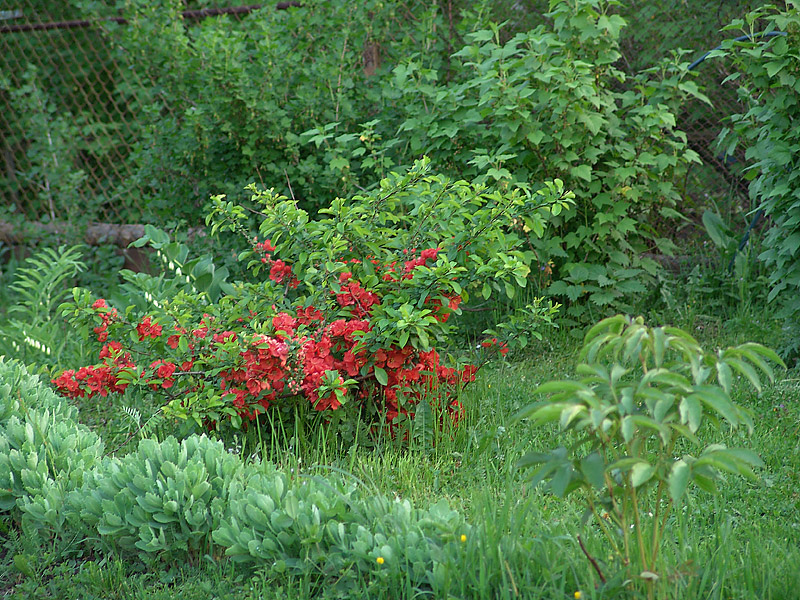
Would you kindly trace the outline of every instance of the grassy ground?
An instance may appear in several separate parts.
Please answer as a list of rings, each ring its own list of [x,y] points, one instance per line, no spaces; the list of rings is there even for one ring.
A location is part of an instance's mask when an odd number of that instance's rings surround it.
[[[444,497],[464,514],[476,528],[464,547],[474,568],[456,576],[451,598],[572,598],[631,597],[621,581],[598,590],[599,578],[577,543],[578,534],[610,580],[617,570],[602,537],[593,525],[581,526],[582,507],[577,499],[561,500],[529,487],[514,465],[530,449],[545,450],[565,442],[557,430],[534,430],[524,423],[512,424],[510,416],[532,400],[532,390],[547,379],[572,377],[579,342],[561,333],[522,357],[488,366],[463,398],[468,416],[451,435],[439,436],[435,444],[414,442],[409,449],[390,444],[377,448],[341,448],[313,446],[300,453],[285,451],[275,458],[283,464],[318,473],[320,466],[344,470],[386,495],[407,498],[422,506]],[[719,599],[800,598],[800,378],[792,371],[759,395],[742,388],[734,399],[756,412],[756,432],[750,437],[738,431],[726,431],[702,440],[755,449],[767,463],[757,484],[733,478],[723,484],[717,497],[693,491],[684,509],[675,512],[665,536],[660,573],[664,583],[662,597]],[[45,548],[33,547],[13,530],[0,531],[0,597],[20,599],[110,599],[303,598],[336,596],[330,583],[310,579],[270,579],[263,573],[242,571],[208,558],[197,564],[165,565],[155,570],[111,556],[74,556],[66,544]],[[715,320],[696,315],[688,324],[707,346],[726,345],[747,340],[768,341],[775,329],[751,315],[741,320]],[[377,590],[366,588],[347,597],[378,598],[420,598],[426,595],[412,589]],[[112,418],[113,411],[94,417],[92,424],[124,440],[124,420]]]

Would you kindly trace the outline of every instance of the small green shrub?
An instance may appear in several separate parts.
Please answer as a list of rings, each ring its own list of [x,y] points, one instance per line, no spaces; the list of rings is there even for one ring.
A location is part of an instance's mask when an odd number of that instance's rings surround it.
[[[213,534],[214,539],[234,561],[257,567],[267,567],[274,573],[310,574],[337,579],[336,589],[346,589],[365,576],[410,581],[415,587],[441,589],[447,581],[447,568],[457,563],[461,546],[469,531],[461,516],[442,501],[425,510],[416,509],[408,502],[367,494],[363,489],[335,477],[304,477],[291,479],[270,465],[255,466],[256,473],[231,488],[230,512]]]
[[[45,527],[57,533],[63,525],[61,506],[66,493],[82,485],[85,473],[101,460],[105,445],[97,435],[84,426],[77,423],[77,410],[58,397],[36,376],[29,375],[20,363],[0,360],[0,512],[7,512],[16,520],[20,519],[26,532],[36,532]]]
[[[326,571],[325,564],[331,560],[323,541],[330,543],[330,536],[326,529],[348,521],[356,486],[343,484],[334,480],[330,482],[315,478],[291,479],[270,464],[255,465],[247,479],[232,485],[230,498],[229,515],[213,533],[213,541],[226,548],[225,554],[237,562],[261,563],[271,565],[277,570],[301,573],[306,571],[305,560]]]
[[[658,559],[671,511],[683,504],[690,484],[715,494],[722,472],[757,479],[753,469],[764,465],[755,453],[718,444],[703,445],[698,437],[701,427],[721,429],[723,422],[733,428],[744,426],[752,433],[753,421],[750,412],[731,401],[730,392],[739,376],[761,391],[760,371],[772,381],[774,372],[767,361],[783,364],[775,352],[752,342],[713,353],[707,352],[685,331],[672,327],[647,328],[641,317],[636,319],[619,315],[599,322],[586,334],[577,369],[581,381],[550,381],[538,387],[536,393],[551,396],[522,410],[517,418],[528,418],[534,426],[557,422],[562,429],[574,432],[576,441],[569,449],[563,446],[549,453],[531,452],[518,461],[521,468],[533,468],[529,481],[534,485],[547,479],[549,491],[560,497],[581,489],[587,504],[584,520],[593,519],[606,538],[624,572],[634,587],[645,586],[649,597],[669,580]],[[600,579],[607,581],[597,562],[593,562]]]
[[[88,527],[91,536],[97,534],[104,549],[133,553],[148,561],[158,556],[168,558],[195,557],[208,549],[211,541],[210,536],[226,509],[229,488],[241,469],[241,462],[238,456],[227,451],[222,443],[203,436],[192,436],[179,443],[172,436],[160,443],[149,439],[141,440],[137,450],[121,458],[108,458],[86,474],[82,487],[68,495],[67,517],[74,526]]]

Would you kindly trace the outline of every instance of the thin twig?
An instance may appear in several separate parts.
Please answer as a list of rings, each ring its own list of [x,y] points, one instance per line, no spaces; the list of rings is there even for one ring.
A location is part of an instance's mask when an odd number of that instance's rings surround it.
[[[284,173],[286,177],[288,187],[293,201],[296,201],[295,195],[294,195],[293,191],[288,174],[286,170],[287,169],[284,169]]]
[[[597,573],[602,583],[606,583],[606,580],[601,570],[599,565],[595,559],[590,555],[583,542],[580,535],[577,535],[577,539],[580,547],[583,552],[587,558],[590,562]]]

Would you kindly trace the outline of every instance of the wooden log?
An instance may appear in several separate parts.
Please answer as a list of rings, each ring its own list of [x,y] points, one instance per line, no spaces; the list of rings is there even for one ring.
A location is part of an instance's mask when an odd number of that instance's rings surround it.
[[[111,245],[118,247],[118,253],[125,257],[125,268],[138,272],[149,271],[148,248],[128,248],[131,243],[144,236],[145,228],[143,224],[90,223],[84,226],[79,226],[73,223],[56,221],[47,223],[35,222],[26,222],[22,224],[16,224],[0,221],[0,242],[10,247],[20,247],[45,237],[54,239],[56,243],[75,244],[81,243],[91,246]],[[201,226],[188,229],[189,238],[206,236],[205,231]]]

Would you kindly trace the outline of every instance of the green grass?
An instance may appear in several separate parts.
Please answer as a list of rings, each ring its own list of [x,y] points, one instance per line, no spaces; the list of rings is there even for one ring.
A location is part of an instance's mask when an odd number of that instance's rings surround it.
[[[564,442],[564,433],[511,423],[511,415],[532,400],[532,390],[547,379],[572,377],[579,343],[570,336],[562,332],[517,359],[488,366],[463,396],[467,416],[454,431],[441,433],[432,445],[413,441],[408,449],[390,441],[376,447],[343,448],[336,436],[273,456],[278,462],[316,473],[330,469],[343,470],[388,497],[403,497],[423,506],[444,497],[475,526],[463,549],[471,569],[452,574],[451,598],[572,598],[579,589],[583,598],[632,598],[623,581],[615,576],[620,570],[595,526],[579,524],[583,508],[577,499],[559,500],[527,485],[514,463],[530,449],[546,449]],[[755,449],[767,463],[757,484],[730,477],[715,497],[692,491],[683,510],[676,510],[665,537],[659,574],[665,583],[660,592],[663,598],[707,598],[715,600],[800,598],[800,377],[792,371],[758,396],[742,386],[734,400],[754,410],[757,430],[749,437],[740,431],[724,431],[704,436],[703,443],[718,442]],[[111,599],[304,598],[338,598],[333,582],[307,578],[273,578],[262,572],[247,572],[207,556],[197,564],[147,566],[118,557],[79,554],[78,544],[59,543],[47,548],[34,547],[13,530],[0,529],[0,598],[29,599]],[[769,342],[776,326],[752,317],[738,322],[695,321],[693,330],[709,348],[749,340]],[[91,424],[117,441],[127,437],[126,420],[111,405],[96,413]],[[406,586],[386,590],[366,581],[362,590],[348,592],[347,598],[425,598],[427,594]],[[601,587],[596,573],[577,543],[578,533],[610,582]]]

